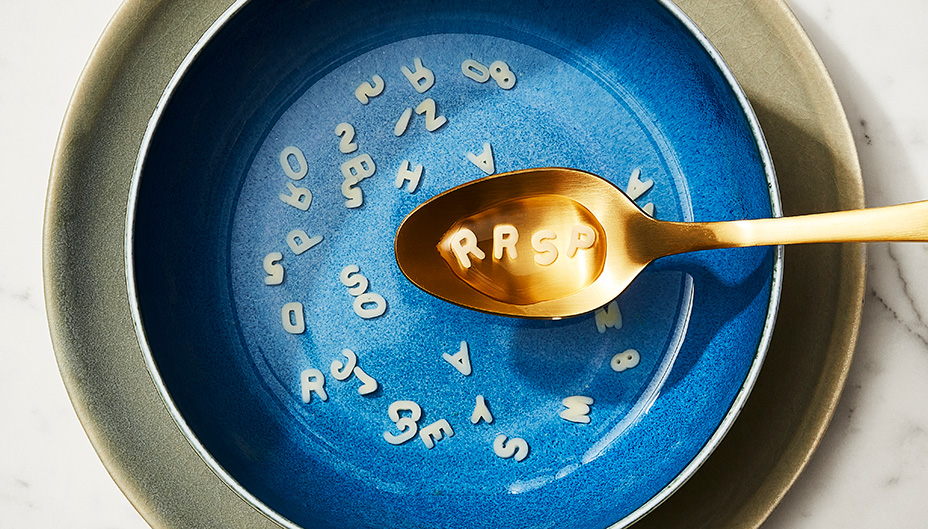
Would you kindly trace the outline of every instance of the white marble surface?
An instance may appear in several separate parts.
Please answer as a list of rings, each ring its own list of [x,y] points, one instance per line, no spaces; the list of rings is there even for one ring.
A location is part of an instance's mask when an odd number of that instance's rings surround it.
[[[0,359],[0,413],[4,426],[0,442],[0,524],[8,527],[141,528],[148,527],[115,486],[96,457],[71,408],[55,364],[46,325],[41,276],[41,230],[48,171],[60,122],[84,62],[119,1],[10,0],[0,3],[0,252]],[[764,527],[768,529],[846,527],[928,528],[928,266],[928,244],[875,244],[870,247],[868,285],[861,334],[849,380],[834,421],[806,471]],[[857,142],[870,207],[928,198],[928,0],[793,0],[789,2],[817,46],[836,83]]]

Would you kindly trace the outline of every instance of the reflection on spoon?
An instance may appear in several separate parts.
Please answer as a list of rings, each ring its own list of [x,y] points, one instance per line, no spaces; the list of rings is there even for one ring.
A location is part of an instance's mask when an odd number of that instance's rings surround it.
[[[414,209],[400,225],[395,240],[396,258],[402,272],[418,287],[444,300],[476,310],[503,315],[533,318],[556,319],[588,313],[612,301],[654,259],[679,253],[720,248],[825,242],[928,241],[928,201],[880,208],[781,218],[702,223],[657,221],[646,214],[616,186],[598,176],[584,171],[564,168],[538,168],[499,174],[469,182],[436,196]]]

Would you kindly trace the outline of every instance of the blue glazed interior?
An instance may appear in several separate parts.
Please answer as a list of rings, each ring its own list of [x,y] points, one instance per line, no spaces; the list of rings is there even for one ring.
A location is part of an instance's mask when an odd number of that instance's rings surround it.
[[[757,360],[771,306],[775,252],[767,248],[714,251],[662,259],[647,269],[618,300],[623,326],[599,334],[592,315],[555,322],[518,320],[477,313],[436,300],[407,283],[394,262],[392,239],[400,220],[417,205],[444,190],[484,174],[464,156],[491,142],[497,172],[537,166],[568,166],[595,172],[625,188],[634,169],[655,184],[639,201],[654,204],[656,217],[668,220],[720,220],[772,216],[771,194],[762,154],[738,100],[710,56],[677,18],[657,1],[617,2],[403,2],[384,11],[379,3],[250,2],[234,15],[203,49],[175,89],[154,130],[138,184],[132,233],[132,270],[141,322],[157,373],[182,420],[215,462],[247,493],[282,517],[304,527],[604,527],[627,518],[659,494],[701,453],[729,412]],[[384,441],[383,432],[398,433],[386,410],[396,400],[414,400],[424,411],[419,427],[446,419],[455,432],[429,449],[417,438],[396,447]],[[356,264],[389,306],[380,318],[360,320],[338,275],[346,264]],[[339,165],[363,152],[377,162],[377,173],[360,183],[364,206],[346,209]],[[460,69],[463,60],[506,61],[518,78],[511,90],[465,78]],[[357,377],[338,382],[328,368],[345,347],[357,353],[360,366],[380,383],[377,392],[359,396]],[[406,134],[395,137],[392,128],[404,107],[412,107],[432,97],[449,123],[430,133],[416,114]],[[399,70],[418,56],[435,74],[435,87],[419,95]],[[308,176],[295,183],[284,174],[278,155],[287,146],[298,146],[307,158]],[[527,440],[531,451],[524,461],[498,458],[491,445],[499,433]],[[589,425],[561,419],[562,399],[575,395],[594,397]],[[301,400],[300,372],[318,368],[326,377],[327,399]],[[414,193],[396,189],[394,179],[402,159],[425,166],[420,186]],[[281,307],[295,301],[304,306],[306,331],[289,334],[281,325]],[[261,260],[275,250],[284,256],[285,283],[268,287]],[[290,182],[310,190],[314,198],[305,212],[278,199]],[[353,89],[376,73],[386,81],[384,93],[362,106]],[[285,236],[296,227],[323,241],[299,256],[289,250]],[[465,377],[441,357],[457,352],[462,339],[468,341],[474,373]],[[358,152],[340,153],[334,127],[343,120],[356,127]],[[641,364],[619,374],[609,367],[612,356],[631,347],[641,352]],[[469,420],[477,394],[486,398],[495,421],[473,425]]]

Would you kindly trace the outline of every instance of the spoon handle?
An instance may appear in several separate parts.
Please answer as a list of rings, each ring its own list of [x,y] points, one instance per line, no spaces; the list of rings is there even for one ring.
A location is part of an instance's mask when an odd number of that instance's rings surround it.
[[[895,241],[928,242],[928,200],[911,203],[884,207],[776,218],[702,223],[668,223],[674,225],[666,236],[680,239],[679,248],[674,245],[666,245],[667,254],[721,248],[791,244],[838,242],[866,242]]]

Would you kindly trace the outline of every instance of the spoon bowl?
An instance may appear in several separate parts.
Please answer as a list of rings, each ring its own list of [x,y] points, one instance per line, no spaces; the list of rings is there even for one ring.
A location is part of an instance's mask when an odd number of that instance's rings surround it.
[[[417,207],[400,223],[395,240],[395,257],[403,274],[418,287],[439,298],[478,311],[525,318],[556,319],[575,316],[598,309],[617,297],[651,261],[661,257],[687,252],[723,248],[825,242],[928,241],[928,201],[888,207],[791,217],[719,222],[672,222],[653,219],[613,183],[587,171],[565,168],[537,168],[499,174],[468,182],[438,195]]]
[[[469,182],[438,195],[419,206],[404,219],[397,231],[395,250],[397,261],[403,274],[420,288],[444,300],[480,311],[511,316],[553,319],[585,313],[610,302],[651,260],[615,231],[622,226],[639,226],[653,221],[613,184],[590,173],[571,169],[545,168],[504,173]],[[553,262],[540,265],[536,257],[549,255],[534,251],[529,238],[546,230],[555,234],[555,238],[538,241],[558,245],[577,226],[588,225],[594,232],[592,247],[577,250],[570,258],[563,244]],[[454,239],[464,229],[477,236],[476,245],[485,255],[481,258],[473,252],[459,252],[471,262],[462,264],[451,245]],[[493,249],[494,229],[498,226],[512,226],[519,239],[513,243],[504,236],[496,236],[498,242],[510,242],[511,246],[498,245]],[[496,250],[502,250],[499,257],[492,254]]]

